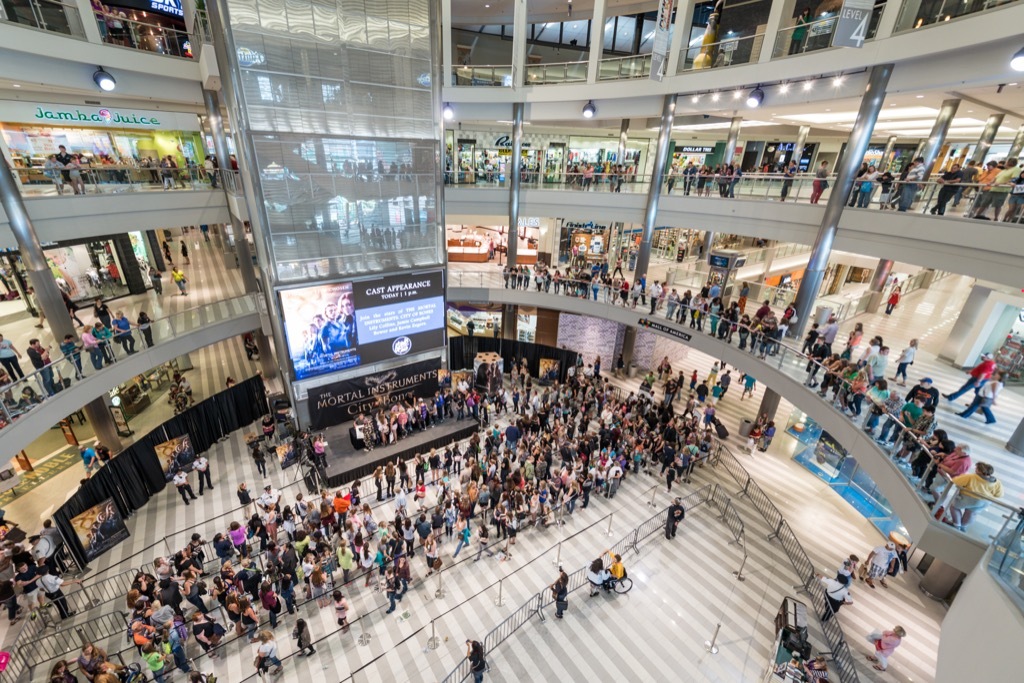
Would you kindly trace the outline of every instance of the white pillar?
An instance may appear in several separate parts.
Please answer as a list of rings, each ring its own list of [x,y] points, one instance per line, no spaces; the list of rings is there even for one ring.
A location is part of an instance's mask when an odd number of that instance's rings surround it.
[[[599,67],[603,54],[604,30],[605,22],[606,0],[595,0],[591,25],[588,64],[588,72],[587,83],[594,83],[598,82]]]
[[[781,2],[776,1],[772,3],[758,60],[759,63],[765,63],[772,60],[779,30],[791,25],[795,6],[795,0],[785,0]]]
[[[904,4],[904,0],[886,0],[885,5],[876,30],[874,40],[879,40],[891,37],[893,33],[896,23]]]
[[[440,84],[435,84],[440,88],[453,86],[453,65],[452,63],[453,45],[452,9],[451,4],[452,0],[441,0],[442,20],[441,19],[442,42],[442,75],[444,82]],[[454,160],[455,150],[453,150],[453,164]]]
[[[694,10],[695,0],[680,0],[676,10],[670,49],[665,77],[675,76],[678,72],[678,66],[688,37],[691,18]]]
[[[513,83],[513,88],[518,90],[523,86],[525,78],[526,48],[527,40],[527,0],[515,0],[514,10],[512,63]]]
[[[98,44],[103,44],[96,18],[90,0],[73,0],[78,9],[86,38],[88,42]]]

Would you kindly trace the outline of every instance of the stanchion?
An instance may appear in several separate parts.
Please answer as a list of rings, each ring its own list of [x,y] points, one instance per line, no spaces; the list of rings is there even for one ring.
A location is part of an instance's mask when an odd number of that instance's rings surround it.
[[[732,573],[741,582],[745,581],[745,578],[742,573],[746,562],[748,557],[746,553],[745,553],[742,560],[740,568]]]
[[[446,593],[443,586],[443,574],[438,570],[438,581],[437,588],[435,592],[435,599],[442,599],[445,597]]]
[[[659,484],[652,487],[651,498],[647,503],[647,505],[653,508],[657,507],[655,500]]]
[[[608,525],[607,534],[608,536],[612,536],[612,522],[613,524],[614,513],[609,514],[609,521]]]
[[[436,636],[435,629],[435,623],[432,619],[430,623],[431,629],[431,636],[427,642],[427,650],[435,650],[439,647],[440,643],[440,639]]]
[[[706,651],[713,655],[718,653],[719,649],[716,644],[717,637],[719,633],[721,627],[721,623],[717,623],[712,639],[709,641],[705,641],[704,646]]]
[[[563,542],[559,541],[557,548],[556,558],[553,560],[553,564],[557,566],[561,565],[561,546]]]
[[[499,581],[499,594],[494,602],[495,606],[502,606],[506,603],[503,597],[503,579]]]

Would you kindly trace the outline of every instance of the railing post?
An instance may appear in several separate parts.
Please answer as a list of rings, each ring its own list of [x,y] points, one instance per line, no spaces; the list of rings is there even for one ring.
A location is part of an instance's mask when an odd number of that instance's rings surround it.
[[[742,573],[746,563],[748,556],[746,552],[744,552],[743,558],[739,569],[733,572],[733,575],[736,576],[737,580],[741,582],[745,582],[745,578]]]
[[[537,605],[535,611],[542,622],[546,621],[546,618],[543,612],[543,593],[537,593]]]
[[[435,627],[435,621],[432,619],[430,623],[431,631],[431,635],[427,642],[427,650],[435,650],[439,647],[440,639],[436,636]]]
[[[647,502],[647,505],[653,508],[657,507],[655,500],[657,492],[659,485],[652,486],[652,492],[650,501]]]
[[[713,655],[718,653],[719,649],[716,644],[717,637],[719,633],[721,627],[721,623],[717,623],[712,639],[709,641],[705,641],[704,646],[705,650],[709,653]]]
[[[614,512],[609,515],[609,520],[608,524],[607,535],[610,536],[612,535],[612,524],[614,516]]]
[[[561,551],[562,541],[559,541],[557,548],[556,557],[553,562],[554,565],[559,566],[561,565]]]
[[[503,578],[499,582],[499,592],[498,596],[494,602],[495,606],[502,607],[505,603],[503,596]]]
[[[438,576],[437,588],[435,592],[435,599],[443,599],[446,595],[443,585],[443,573],[439,571]]]
[[[639,536],[639,528],[635,528],[633,532],[633,537],[629,544],[633,551],[638,554],[639,552],[638,544]]]
[[[776,527],[774,531],[766,537],[766,541],[770,541],[774,538],[778,538],[782,527],[785,522],[784,519],[780,519],[780,520]]]

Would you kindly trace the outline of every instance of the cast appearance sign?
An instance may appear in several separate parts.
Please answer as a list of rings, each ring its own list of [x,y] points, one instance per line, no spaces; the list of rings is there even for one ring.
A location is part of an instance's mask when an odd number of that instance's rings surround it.
[[[399,401],[432,397],[438,389],[438,376],[441,365],[440,358],[411,364],[398,368],[338,382],[310,390],[309,395],[310,420],[312,429],[320,429],[354,419],[359,413],[374,412],[386,408]]]
[[[297,380],[441,347],[444,343],[444,271],[432,271],[423,273],[407,273],[351,282],[334,283],[281,291],[280,295],[289,352]]]

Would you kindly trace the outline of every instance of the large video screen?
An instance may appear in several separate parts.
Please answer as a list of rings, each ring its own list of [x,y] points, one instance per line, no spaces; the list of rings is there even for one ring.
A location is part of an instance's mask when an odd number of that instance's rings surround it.
[[[406,273],[350,282],[341,282],[280,291],[280,297],[289,352],[297,380],[391,359],[443,346],[445,302],[444,272],[438,270],[420,273]]]

